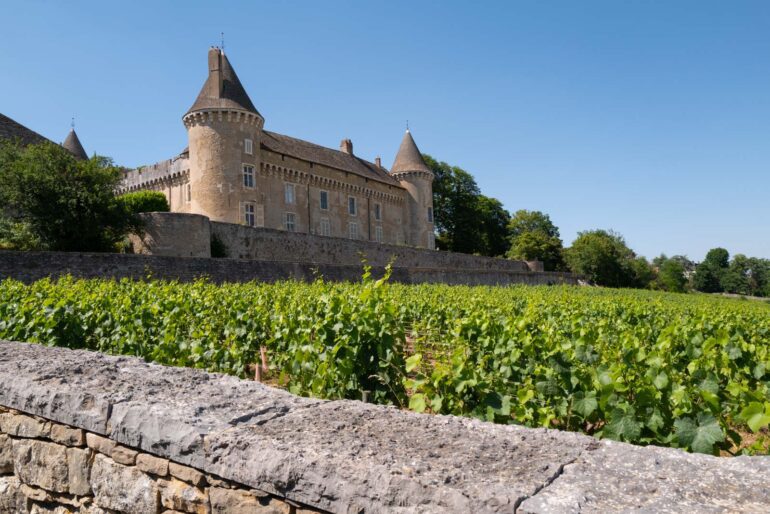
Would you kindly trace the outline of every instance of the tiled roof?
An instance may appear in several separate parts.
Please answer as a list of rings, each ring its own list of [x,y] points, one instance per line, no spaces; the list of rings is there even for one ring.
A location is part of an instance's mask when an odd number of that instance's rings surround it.
[[[188,111],[188,113],[207,109],[240,109],[259,114],[239,80],[233,68],[225,54],[219,48],[211,48],[209,52],[209,75],[192,107]]]
[[[409,130],[407,128],[393,165],[391,169],[391,173],[414,171],[425,171],[430,173],[431,171],[425,163],[417,146],[413,139]]]
[[[78,159],[87,160],[88,156],[83,147],[73,127],[70,131],[65,140],[62,144],[62,147],[69,151],[73,155]]]
[[[48,139],[2,114],[0,114],[0,140],[17,139],[24,145],[37,144],[50,141]]]
[[[302,160],[315,163],[355,174],[373,180],[400,187],[399,182],[390,175],[385,168],[379,167],[375,164],[350,154],[318,145],[288,136],[268,131],[263,131],[262,146],[271,151],[293,157]]]

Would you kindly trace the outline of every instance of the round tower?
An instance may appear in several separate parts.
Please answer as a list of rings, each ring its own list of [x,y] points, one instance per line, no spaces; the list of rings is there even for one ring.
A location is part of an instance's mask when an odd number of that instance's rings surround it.
[[[434,179],[433,173],[425,163],[409,130],[407,129],[390,172],[408,192],[407,204],[406,243],[413,246],[431,249],[435,249],[433,209],[433,198],[432,183]]]
[[[218,48],[211,48],[208,53],[208,77],[194,104],[182,118],[188,133],[190,173],[189,192],[190,212],[204,215],[215,221],[241,223],[243,219],[243,203],[255,200],[254,182],[260,166],[260,142],[264,119],[255,108],[240,82],[232,66],[222,50]],[[245,166],[252,166],[253,177],[250,188],[244,182],[244,170]]]

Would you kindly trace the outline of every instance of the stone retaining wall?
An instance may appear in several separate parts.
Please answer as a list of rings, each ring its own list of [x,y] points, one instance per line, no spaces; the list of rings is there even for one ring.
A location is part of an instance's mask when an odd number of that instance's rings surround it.
[[[142,279],[150,276],[154,278],[185,281],[206,277],[217,283],[228,282],[242,282],[254,280],[268,282],[293,279],[311,281],[320,276],[329,281],[360,281],[363,270],[362,265],[322,264],[282,261],[261,261],[241,259],[222,259],[98,253],[54,252],[17,252],[0,250],[0,280],[8,277],[27,282],[69,274],[81,278],[123,278]],[[476,285],[539,284],[577,284],[578,276],[566,273],[493,270],[455,270],[395,267],[391,277],[391,281],[405,283],[442,283]],[[381,276],[384,270],[382,266],[375,266],[372,273],[377,277]]]
[[[142,512],[295,513],[321,511],[340,513],[432,513],[767,512],[770,505],[770,457],[719,458],[654,447],[643,448],[560,431],[496,425],[450,416],[432,416],[351,401],[325,401],[298,397],[254,382],[195,370],[157,366],[134,358],[0,341],[0,512]]]

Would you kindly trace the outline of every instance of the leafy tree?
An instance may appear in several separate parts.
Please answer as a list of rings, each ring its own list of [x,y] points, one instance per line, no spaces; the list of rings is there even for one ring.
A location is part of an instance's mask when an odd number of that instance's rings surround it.
[[[509,225],[509,232],[512,240],[527,232],[539,232],[551,237],[560,238],[559,229],[554,225],[549,216],[539,211],[529,211],[521,209],[517,211],[511,218]]]
[[[664,290],[672,292],[686,292],[687,280],[685,273],[685,267],[681,261],[674,258],[670,258],[663,261],[658,268],[658,276],[656,282],[657,287]]]
[[[478,205],[480,212],[480,216],[483,245],[483,249],[482,254],[490,256],[503,256],[508,250],[510,246],[510,242],[508,236],[508,226],[510,218],[508,211],[504,209],[502,204],[499,200],[482,195],[478,196]]]
[[[170,208],[165,195],[158,191],[137,191],[124,194],[118,197],[118,202],[123,205],[126,211],[133,214],[148,212],[168,212]]]
[[[119,170],[106,157],[94,157],[88,160],[76,160],[69,152],[58,145],[50,143],[21,147],[14,143],[6,142],[0,145],[0,203],[3,207],[0,225],[0,238],[6,247],[25,249],[42,249],[68,251],[110,251],[124,236],[130,223],[125,211],[116,199],[115,190],[121,178]]]
[[[545,270],[552,271],[560,271],[566,268],[563,257],[563,246],[558,229],[550,220],[549,216],[539,211],[518,210],[511,219],[508,226],[511,242],[511,247],[506,257],[513,259],[534,260],[543,261]]]
[[[584,275],[597,284],[612,287],[638,287],[646,278],[641,262],[637,262],[633,252],[626,244],[622,236],[612,231],[598,230],[580,232],[570,248],[565,251],[566,262],[573,272]]]
[[[722,279],[729,265],[729,252],[723,248],[714,248],[708,252],[703,262],[696,266],[693,283],[695,289],[702,292],[713,293],[723,291]]]
[[[478,186],[472,175],[461,168],[437,161],[424,153],[423,158],[436,177],[433,184],[436,239],[437,248],[444,250],[492,256],[503,255],[509,246],[505,238],[505,229],[509,216],[498,200],[482,195]]]
[[[649,288],[656,277],[655,271],[647,259],[641,256],[637,256],[631,260],[629,264],[633,275],[632,281],[629,285],[636,288]]]

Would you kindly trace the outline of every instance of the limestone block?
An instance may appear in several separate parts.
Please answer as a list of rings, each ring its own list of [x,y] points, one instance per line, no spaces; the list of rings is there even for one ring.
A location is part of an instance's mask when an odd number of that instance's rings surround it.
[[[12,436],[30,438],[45,438],[49,436],[50,432],[51,424],[47,422],[44,422],[28,416],[18,414],[2,413],[0,416],[0,431]]]
[[[189,483],[200,486],[205,484],[205,477],[202,473],[195,469],[172,462],[169,462],[169,472],[171,475]]]
[[[0,474],[8,474],[13,473],[13,457],[11,441],[10,437],[4,434],[0,434]]]
[[[159,492],[157,484],[148,476],[134,467],[128,467],[114,462],[103,455],[97,454],[94,459],[90,479],[90,483],[94,493],[96,504],[105,509],[111,509],[130,514],[155,514],[160,510]]]
[[[39,488],[32,487],[26,484],[21,484],[21,490],[22,494],[27,498],[31,500],[42,502],[47,502],[51,500],[51,496],[49,492]]]
[[[69,493],[82,496],[91,494],[91,487],[89,482],[91,462],[93,451],[89,449],[68,448],[67,453],[69,488]]]
[[[85,445],[85,432],[80,429],[74,428],[59,424],[52,424],[50,432],[50,439],[60,444],[78,447]]]
[[[112,459],[117,462],[121,464],[128,465],[135,465],[136,459],[138,452],[134,450],[118,445],[112,450],[111,455]]]
[[[86,443],[88,447],[100,453],[110,456],[112,452],[117,445],[116,442],[104,437],[91,433],[86,433]]]
[[[0,512],[9,513],[25,512],[25,508],[26,500],[21,490],[21,482],[15,476],[0,476]]]
[[[288,514],[291,508],[285,503],[273,498],[258,498],[248,492],[242,490],[211,487],[209,490],[209,496],[211,507],[211,514],[249,514],[253,513],[276,514]]]
[[[153,456],[148,454],[141,453],[136,456],[136,466],[142,471],[156,475],[164,478],[168,473],[169,465],[169,460]]]
[[[81,511],[76,510],[60,505],[55,505],[51,506],[45,505],[41,505],[33,503],[30,507],[29,514],[73,514]]]
[[[159,482],[161,497],[161,504],[168,509],[197,514],[207,514],[210,512],[209,503],[207,496],[204,492],[197,488],[177,479],[173,478],[170,480],[160,480]]]
[[[49,491],[68,492],[68,471],[66,447],[54,443],[36,440],[24,440],[14,440],[12,444],[13,449],[15,473],[23,483],[40,487]]]

